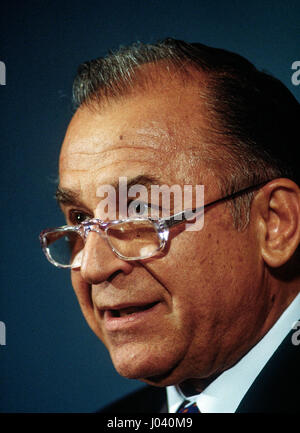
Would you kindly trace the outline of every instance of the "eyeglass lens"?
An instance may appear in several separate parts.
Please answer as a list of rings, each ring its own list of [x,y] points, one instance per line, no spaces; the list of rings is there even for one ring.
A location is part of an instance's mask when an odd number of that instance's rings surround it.
[[[139,259],[151,257],[160,247],[161,243],[160,239],[152,223],[147,220],[123,222],[109,226],[107,230],[107,238],[110,245],[118,254],[127,259]],[[82,237],[78,232],[65,230],[67,231],[56,231],[46,234],[47,251],[51,258],[59,265],[67,266],[71,267],[80,266],[81,263],[82,251],[84,247],[84,241]]]
[[[154,226],[148,221],[132,221],[130,222],[125,222],[110,226],[107,230],[108,239],[111,246],[121,255],[128,258],[144,258],[149,257],[155,253],[160,247],[160,240]]]

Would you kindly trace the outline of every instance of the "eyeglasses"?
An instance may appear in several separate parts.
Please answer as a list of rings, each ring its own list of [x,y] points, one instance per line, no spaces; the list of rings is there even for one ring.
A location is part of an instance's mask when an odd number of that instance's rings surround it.
[[[76,226],[70,226],[66,225],[58,228],[48,229],[43,230],[40,235],[40,240],[42,248],[49,262],[60,268],[76,268],[81,266],[84,247],[89,233],[94,232],[98,233],[101,237],[105,238],[114,254],[121,259],[126,261],[147,259],[156,255],[164,249],[168,241],[170,228],[189,220],[207,208],[218,203],[229,200],[262,186],[270,181],[268,181],[249,187],[211,202],[199,208],[194,209],[177,213],[168,218],[155,218],[143,217],[129,218],[105,222],[96,218],[87,220]]]

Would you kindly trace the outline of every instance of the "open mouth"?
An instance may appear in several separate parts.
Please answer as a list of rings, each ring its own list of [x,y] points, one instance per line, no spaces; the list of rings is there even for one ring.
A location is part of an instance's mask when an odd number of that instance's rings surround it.
[[[159,302],[153,302],[153,303],[141,306],[133,306],[117,310],[118,309],[115,309],[109,310],[110,316],[116,318],[122,317],[129,316],[136,313],[142,312],[148,310],[156,305]]]

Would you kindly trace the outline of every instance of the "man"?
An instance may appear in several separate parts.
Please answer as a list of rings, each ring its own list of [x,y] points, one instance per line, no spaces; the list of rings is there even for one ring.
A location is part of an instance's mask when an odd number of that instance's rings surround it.
[[[77,109],[67,131],[60,155],[60,181],[57,197],[70,229],[60,229],[69,239],[72,262],[64,264],[62,259],[51,256],[52,240],[62,239],[58,230],[42,235],[45,251],[54,264],[71,267],[72,283],[83,313],[90,327],[106,346],[117,371],[124,377],[137,379],[152,385],[107,408],[103,412],[171,412],[193,410],[204,412],[296,412],[299,347],[296,336],[300,302],[299,242],[300,238],[300,203],[299,176],[295,151],[300,110],[298,102],[279,81],[257,70],[246,60],[235,54],[202,45],[167,39],[154,45],[137,44],[80,66],[74,85],[74,97]],[[139,252],[120,252],[124,226],[116,236],[112,225],[107,225],[99,187],[106,185],[117,186],[121,177],[126,177],[130,185],[141,184],[149,190],[152,185],[204,185],[205,195],[205,207],[205,222],[201,230],[187,230],[183,222],[169,229],[169,239],[159,252],[144,256]],[[142,238],[146,235],[140,227],[136,237]],[[175,205],[171,203],[171,215],[175,213]],[[146,211],[153,206],[148,201]]]

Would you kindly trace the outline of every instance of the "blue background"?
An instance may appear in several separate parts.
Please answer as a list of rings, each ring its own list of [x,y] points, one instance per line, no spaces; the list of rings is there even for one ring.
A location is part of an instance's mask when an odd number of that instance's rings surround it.
[[[291,64],[300,58],[300,5],[298,0],[276,1],[157,0],[63,1],[11,1],[1,4],[0,31],[0,60],[5,62],[7,70],[7,86],[0,86],[1,206],[1,251],[0,320],[6,324],[6,346],[0,346],[0,412],[91,412],[134,389],[143,386],[140,382],[123,379],[115,372],[105,348],[89,329],[82,316],[70,283],[68,272],[56,269],[45,260],[39,247],[38,234],[45,227],[64,223],[53,199],[60,145],[72,113],[71,98],[72,81],[79,63],[103,55],[110,49],[136,41],[151,42],[169,36],[229,49],[245,56],[261,69],[267,70],[284,82],[299,100],[300,87],[291,84]]]

